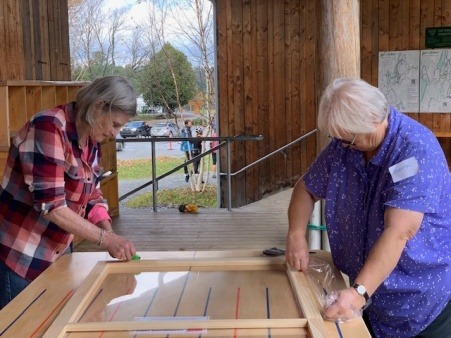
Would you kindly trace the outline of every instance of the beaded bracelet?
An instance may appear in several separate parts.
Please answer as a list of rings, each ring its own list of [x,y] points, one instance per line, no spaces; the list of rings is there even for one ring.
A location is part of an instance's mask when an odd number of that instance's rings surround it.
[[[110,230],[112,231],[107,231],[103,228],[102,227],[99,238],[97,242],[95,244],[100,246],[102,245],[105,238],[106,233],[115,234],[114,231]]]
[[[102,228],[100,232],[100,234],[99,238],[95,244],[101,246],[103,243],[105,236],[105,229]]]

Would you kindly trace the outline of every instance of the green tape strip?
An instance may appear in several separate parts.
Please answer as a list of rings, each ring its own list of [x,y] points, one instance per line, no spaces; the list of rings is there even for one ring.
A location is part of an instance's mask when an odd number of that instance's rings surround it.
[[[139,260],[142,258],[137,254],[136,254],[132,256],[132,260]]]
[[[327,229],[328,228],[324,225],[318,225],[308,224],[308,229],[311,230],[315,230],[326,231]]]

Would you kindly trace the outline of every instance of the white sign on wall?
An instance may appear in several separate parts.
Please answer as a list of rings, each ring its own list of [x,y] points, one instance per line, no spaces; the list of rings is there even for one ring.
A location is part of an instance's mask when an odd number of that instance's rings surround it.
[[[420,52],[416,50],[415,51],[383,52],[379,52],[379,60],[378,87],[386,96],[390,104],[394,106],[397,110],[405,112],[419,111],[419,82]]]
[[[379,53],[379,60],[378,87],[386,96],[390,104],[400,111],[405,112],[421,112],[436,113],[451,112],[451,49],[441,49],[439,50],[388,51]]]

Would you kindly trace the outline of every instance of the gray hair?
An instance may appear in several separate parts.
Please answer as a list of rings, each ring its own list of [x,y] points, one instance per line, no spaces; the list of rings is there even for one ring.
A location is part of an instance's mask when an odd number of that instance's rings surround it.
[[[88,85],[79,90],[76,97],[77,117],[80,120],[92,125],[96,109],[101,105],[103,112],[109,112],[117,110],[121,111],[132,117],[137,114],[137,99],[135,91],[129,82],[120,76],[108,76],[106,77],[98,78]]]
[[[325,90],[321,98],[319,106],[318,123],[318,128],[325,133],[338,137],[344,137],[343,133],[361,134],[365,134],[374,132],[377,124],[385,120],[389,113],[389,106],[386,97],[379,89],[360,79],[346,78],[338,78],[331,83]]]

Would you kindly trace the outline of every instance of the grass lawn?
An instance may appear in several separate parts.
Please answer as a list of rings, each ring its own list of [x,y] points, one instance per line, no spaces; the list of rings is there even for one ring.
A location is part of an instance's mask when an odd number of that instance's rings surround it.
[[[118,170],[120,174],[120,179],[127,180],[150,178],[152,177],[152,170],[151,159],[145,159],[141,160],[117,160]],[[183,157],[157,157],[157,171],[156,175],[158,176],[170,170],[183,163]],[[183,172],[182,167],[178,172]]]
[[[204,191],[198,192],[193,191],[188,187],[183,187],[175,189],[166,189],[158,190],[157,195],[158,207],[177,208],[181,204],[193,203],[202,208],[218,208],[217,197],[217,187],[213,185],[207,185]],[[150,159],[142,160],[118,160],[118,170],[120,174],[119,179],[124,180],[144,179],[152,177],[152,168]],[[137,193],[124,204],[130,208],[152,208],[152,192],[147,192],[141,194]],[[183,158],[179,157],[157,157],[157,176],[165,173],[183,163]],[[183,173],[182,167],[178,172]]]

